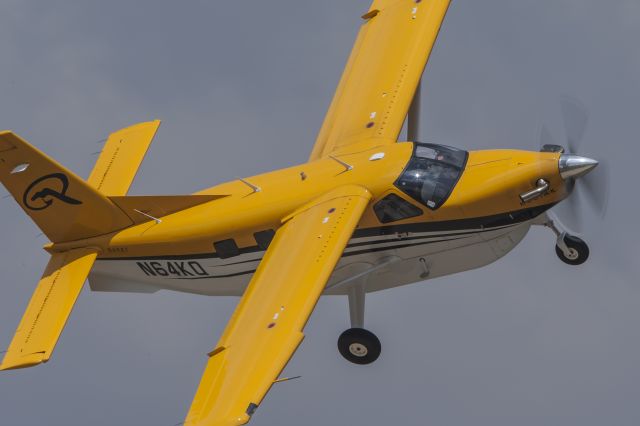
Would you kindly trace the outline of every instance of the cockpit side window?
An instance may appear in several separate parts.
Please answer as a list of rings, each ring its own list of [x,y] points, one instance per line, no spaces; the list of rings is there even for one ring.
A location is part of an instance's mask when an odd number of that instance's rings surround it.
[[[395,186],[408,195],[422,204],[433,210],[439,208],[447,199],[453,190],[461,175],[467,160],[468,152],[450,147],[432,144],[420,144],[416,143],[412,157],[400,178],[395,182]]]
[[[422,215],[424,213],[421,209],[406,201],[397,195],[393,194],[389,194],[378,202],[373,206],[374,211],[378,219],[382,223],[388,223]]]

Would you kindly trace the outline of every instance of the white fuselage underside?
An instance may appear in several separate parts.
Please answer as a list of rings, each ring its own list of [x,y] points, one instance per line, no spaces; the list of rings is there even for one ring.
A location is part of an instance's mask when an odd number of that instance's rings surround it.
[[[349,287],[355,284],[364,285],[367,293],[404,285],[481,267],[496,261],[510,251],[524,238],[530,227],[530,221],[496,228],[452,231],[398,233],[390,235],[351,238],[325,289],[324,294],[347,294]],[[244,253],[225,260],[211,256],[178,257],[165,256],[158,258],[126,259],[97,259],[89,278],[91,289],[97,291],[151,293],[162,289],[216,296],[241,296],[265,252]]]

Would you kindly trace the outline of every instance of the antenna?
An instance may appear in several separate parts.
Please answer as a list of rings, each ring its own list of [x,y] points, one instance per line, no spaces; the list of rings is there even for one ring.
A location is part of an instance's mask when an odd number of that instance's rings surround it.
[[[151,215],[141,211],[137,209],[132,209],[136,212],[142,215],[155,221],[157,223],[155,224],[159,224],[163,221],[162,220]]]
[[[256,193],[261,191],[261,189],[260,187],[253,184],[252,184],[244,179],[240,178],[239,179],[240,181],[249,187],[253,190],[253,193]]]
[[[337,162],[344,167],[345,167],[345,172],[350,171],[353,169],[353,166],[333,156],[330,156],[328,157]]]
[[[273,382],[274,384],[276,383],[280,383],[292,380],[301,378],[303,376],[299,375],[297,376],[295,376],[286,378],[282,378],[278,379]]]

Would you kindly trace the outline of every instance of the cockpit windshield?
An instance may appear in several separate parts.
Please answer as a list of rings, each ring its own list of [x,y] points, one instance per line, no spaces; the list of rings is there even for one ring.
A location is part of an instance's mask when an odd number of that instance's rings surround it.
[[[448,198],[459,179],[466,163],[468,155],[466,151],[442,145],[415,143],[413,156],[399,179],[395,182],[395,186],[408,195],[432,210],[439,208]]]

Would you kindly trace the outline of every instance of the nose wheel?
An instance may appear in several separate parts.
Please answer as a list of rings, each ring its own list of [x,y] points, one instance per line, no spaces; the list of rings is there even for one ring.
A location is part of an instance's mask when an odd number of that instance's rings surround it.
[[[541,216],[541,221],[535,224],[546,226],[556,234],[556,243],[555,250],[559,259],[566,264],[574,266],[583,264],[588,259],[590,251],[588,245],[581,239],[562,230],[561,225],[550,212]]]
[[[363,365],[369,364],[377,360],[381,352],[381,344],[376,335],[366,329],[358,328],[350,328],[342,333],[338,340],[338,349],[340,353],[344,358],[353,363]]]
[[[579,265],[584,263],[589,257],[589,250],[588,246],[584,241],[577,237],[565,233],[559,237],[555,248],[558,258],[565,263],[571,265]]]

